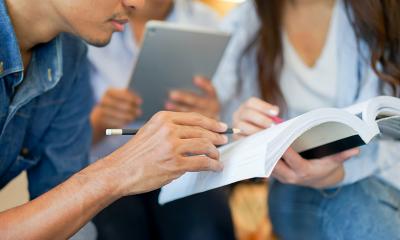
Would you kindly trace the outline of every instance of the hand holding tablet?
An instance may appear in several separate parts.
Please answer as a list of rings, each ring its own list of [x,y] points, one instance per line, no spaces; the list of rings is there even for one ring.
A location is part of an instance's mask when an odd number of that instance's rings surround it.
[[[143,115],[140,120],[147,120],[158,111],[163,110],[168,99],[171,91],[176,89],[191,91],[194,93],[201,94],[198,88],[193,83],[193,77],[198,76],[202,76],[208,79],[212,78],[224,53],[226,47],[230,39],[230,35],[224,32],[203,28],[179,25],[156,21],[150,21],[146,26],[146,31],[139,58],[130,83],[129,88],[135,90],[143,100]]]

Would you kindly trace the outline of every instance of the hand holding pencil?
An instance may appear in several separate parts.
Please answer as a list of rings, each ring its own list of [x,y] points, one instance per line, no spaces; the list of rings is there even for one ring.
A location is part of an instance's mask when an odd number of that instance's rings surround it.
[[[109,170],[118,173],[118,175],[125,176],[119,185],[126,186],[127,191],[123,195],[135,194],[156,189],[172,181],[187,172],[210,171],[221,171],[223,166],[219,159],[219,152],[216,146],[225,144],[229,141],[225,134],[228,130],[227,125],[196,113],[159,112],[139,130],[130,132],[130,134],[137,134],[129,142],[111,154],[108,158],[111,158],[109,162],[113,165]]]

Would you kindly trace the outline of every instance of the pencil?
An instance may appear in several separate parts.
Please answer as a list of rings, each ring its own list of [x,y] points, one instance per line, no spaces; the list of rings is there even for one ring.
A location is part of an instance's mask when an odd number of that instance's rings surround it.
[[[130,135],[135,135],[138,133],[139,129],[106,129],[106,136],[113,136]],[[234,128],[229,128],[228,130],[220,134],[226,134],[224,135],[233,134],[238,134],[242,131],[240,129]]]

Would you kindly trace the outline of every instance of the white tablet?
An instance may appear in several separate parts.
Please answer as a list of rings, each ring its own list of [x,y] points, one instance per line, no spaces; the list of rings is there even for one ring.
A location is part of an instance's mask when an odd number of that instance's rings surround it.
[[[147,120],[158,111],[163,110],[170,90],[179,89],[194,91],[198,91],[193,83],[193,77],[197,75],[203,76],[211,79],[217,68],[231,36],[227,33],[214,30],[184,25],[180,25],[157,21],[149,21],[146,26],[145,36],[143,42],[136,66],[130,82],[129,87],[139,94],[143,100],[143,115],[140,120]]]

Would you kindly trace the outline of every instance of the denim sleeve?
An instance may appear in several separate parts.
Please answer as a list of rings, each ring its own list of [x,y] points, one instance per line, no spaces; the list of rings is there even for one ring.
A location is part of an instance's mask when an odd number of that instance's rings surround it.
[[[400,162],[398,159],[398,152],[400,148],[400,141],[391,140],[387,139],[379,139],[379,138],[368,144],[362,147],[360,155],[349,160],[345,162],[344,166],[345,170],[345,176],[343,181],[339,185],[339,186],[351,184],[361,180],[368,177],[381,174],[390,169],[394,166]]]
[[[42,139],[41,143],[44,147],[39,164],[28,170],[29,190],[31,199],[33,199],[64,181],[72,175],[89,164],[89,153],[92,133],[89,118],[90,113],[94,102],[89,80],[88,62],[86,57],[82,57],[81,63],[76,64],[79,68],[78,72],[73,79],[63,79],[66,81],[73,81],[72,87],[68,89],[69,95],[67,99],[61,107],[46,133]],[[68,71],[74,71],[71,69],[63,69],[66,74],[64,77],[68,78]]]

